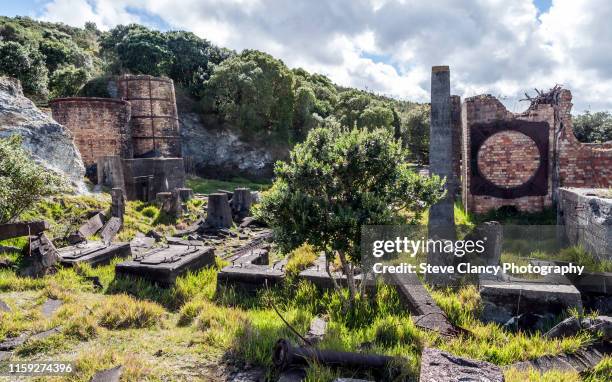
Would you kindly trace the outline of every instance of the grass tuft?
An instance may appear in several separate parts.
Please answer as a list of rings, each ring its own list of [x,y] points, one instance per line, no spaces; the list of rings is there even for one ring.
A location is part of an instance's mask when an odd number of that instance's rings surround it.
[[[148,328],[155,326],[159,324],[165,311],[162,307],[155,303],[137,300],[127,295],[117,295],[106,298],[98,313],[99,318],[98,321],[99,325],[111,329]]]

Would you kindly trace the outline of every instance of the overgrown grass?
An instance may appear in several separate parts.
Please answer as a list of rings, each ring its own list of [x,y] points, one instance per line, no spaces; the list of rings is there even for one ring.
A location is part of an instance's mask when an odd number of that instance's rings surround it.
[[[208,179],[196,177],[189,177],[186,182],[187,187],[192,188],[195,193],[210,194],[220,189],[225,190],[232,191],[236,188],[243,187],[249,188],[254,191],[262,191],[268,189],[272,184],[268,182],[256,182],[241,178],[234,178],[230,180],[226,180]]]
[[[305,244],[300,247],[294,250],[288,255],[288,259],[287,263],[285,267],[286,274],[290,277],[294,277],[298,275],[301,271],[309,267],[314,263],[318,256],[313,246]]]
[[[98,312],[99,317],[98,321],[99,325],[110,329],[149,328],[158,325],[164,312],[163,308],[157,304],[151,302],[138,300],[126,295],[108,296]]]

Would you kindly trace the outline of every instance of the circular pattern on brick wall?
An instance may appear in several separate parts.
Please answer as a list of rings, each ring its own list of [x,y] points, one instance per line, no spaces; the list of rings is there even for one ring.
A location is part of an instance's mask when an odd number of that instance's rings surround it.
[[[503,131],[490,136],[482,145],[479,150],[477,159],[479,172],[488,180],[499,187],[510,188],[519,186],[530,180],[540,165],[540,156],[539,151],[534,141],[529,137],[517,131]]]

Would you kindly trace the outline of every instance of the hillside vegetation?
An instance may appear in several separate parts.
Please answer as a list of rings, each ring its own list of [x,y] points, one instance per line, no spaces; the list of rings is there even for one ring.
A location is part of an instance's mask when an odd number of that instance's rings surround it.
[[[61,24],[36,21],[26,17],[0,17],[0,74],[21,79],[26,94],[41,105],[54,97],[87,96],[109,97],[106,84],[112,76],[126,73],[168,76],[174,80],[179,95],[186,95],[199,113],[214,116],[214,120],[237,131],[244,139],[287,148],[304,139],[308,131],[315,127],[351,128],[358,127],[388,129],[408,147],[415,162],[425,163],[427,159],[429,106],[392,99],[356,89],[339,87],[327,77],[298,68],[290,69],[281,61],[266,53],[254,50],[246,50],[240,53],[218,46],[189,32],[179,31],[160,32],[138,24],[120,25],[106,32],[99,31],[94,23],[87,23],[82,29]]]

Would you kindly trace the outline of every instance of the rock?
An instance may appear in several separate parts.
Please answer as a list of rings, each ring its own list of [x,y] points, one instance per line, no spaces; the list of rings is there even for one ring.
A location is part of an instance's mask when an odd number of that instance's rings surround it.
[[[0,362],[4,361],[9,360],[12,355],[12,352],[4,351],[0,351]]]
[[[468,359],[456,356],[440,350],[431,348],[425,348],[422,353],[420,375],[419,382],[457,382],[461,381],[488,382],[504,382],[504,377],[501,369],[497,366],[487,362]]]
[[[28,339],[30,335],[26,332],[27,333],[23,333],[17,337],[10,338],[3,340],[5,341],[0,342],[0,351],[10,351],[22,345]]]
[[[43,340],[53,335],[58,334],[62,331],[59,329],[61,328],[57,327],[49,330],[38,333],[32,336],[27,340],[29,341],[34,340],[36,341]]]
[[[322,340],[327,330],[327,322],[322,318],[317,316],[311,321],[310,325],[309,330],[305,337],[312,345],[314,345]]]
[[[511,318],[504,324],[505,328],[512,331],[529,331],[544,330],[547,321],[551,317],[533,313],[527,312]]]
[[[98,372],[93,376],[90,382],[119,382],[122,375],[123,368],[121,365],[114,368]]]
[[[207,176],[218,177],[229,173],[250,178],[269,179],[273,174],[274,163],[278,160],[287,158],[289,149],[273,150],[242,140],[239,135],[221,126],[215,121],[202,120],[203,117],[196,113],[180,113],[179,118],[181,125],[182,146],[183,156],[191,159],[198,174]]]
[[[42,304],[41,311],[42,315],[46,318],[51,318],[57,309],[59,309],[63,304],[64,303],[60,300],[53,299],[49,299]]]
[[[0,300],[0,312],[11,312],[11,310],[10,308],[4,301]]]
[[[46,168],[53,170],[65,176],[73,185],[78,192],[86,192],[87,189],[84,182],[85,170],[81,156],[74,142],[72,134],[68,129],[54,121],[51,117],[37,108],[34,103],[24,96],[19,81],[5,77],[0,77],[0,139],[14,135],[20,135],[23,139],[22,145],[34,160]]]
[[[582,320],[582,327],[586,330],[595,333],[601,333],[602,337],[605,341],[609,341],[612,342],[612,317],[606,316],[598,316],[594,318],[586,318]]]
[[[575,335],[581,328],[581,324],[577,317],[569,317],[558,324],[552,328],[546,333],[543,335],[547,338],[560,338],[569,337]]]
[[[157,241],[161,241],[164,237],[164,236],[160,234],[153,230],[151,230],[145,235],[148,237],[154,238]]]
[[[277,382],[300,382],[306,379],[307,374],[305,368],[290,368],[292,369],[282,371],[279,376]]]

